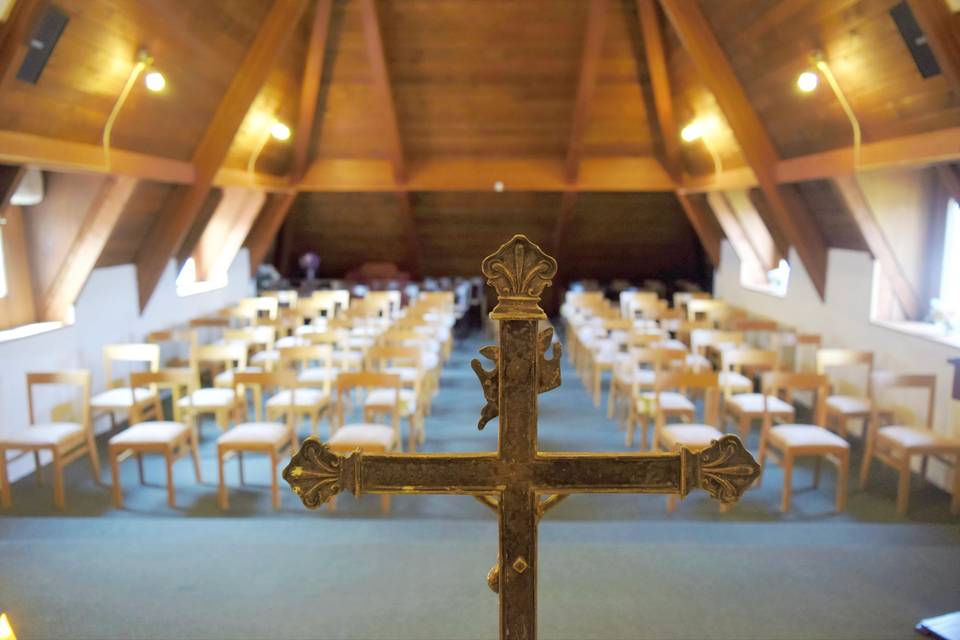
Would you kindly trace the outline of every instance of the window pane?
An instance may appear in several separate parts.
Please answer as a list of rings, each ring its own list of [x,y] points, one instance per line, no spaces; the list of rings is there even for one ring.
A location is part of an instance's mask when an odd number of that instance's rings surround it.
[[[956,200],[951,200],[948,208],[944,250],[943,267],[941,277],[941,284],[940,297],[944,305],[955,309],[960,307],[960,208]]]

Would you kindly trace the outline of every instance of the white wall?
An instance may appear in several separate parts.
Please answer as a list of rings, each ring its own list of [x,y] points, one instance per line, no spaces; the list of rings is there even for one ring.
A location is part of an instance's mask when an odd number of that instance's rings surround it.
[[[27,372],[54,371],[65,369],[90,369],[93,373],[93,394],[105,388],[102,353],[102,346],[113,343],[140,342],[149,332],[182,324],[193,317],[213,312],[251,294],[254,288],[249,269],[248,253],[244,248],[230,266],[228,287],[186,297],[177,297],[175,283],[176,273],[174,260],[170,261],[143,315],[139,313],[138,296],[135,267],[129,264],[94,270],[76,302],[74,324],[50,332],[0,343],[0,434],[14,432],[25,427],[28,421],[25,376]],[[16,461],[10,469],[12,479],[32,470],[32,457],[27,456]],[[48,419],[52,399],[36,406],[38,420]]]
[[[874,324],[870,321],[871,295],[873,279],[873,259],[864,252],[835,249],[829,251],[825,302],[820,300],[796,253],[792,249],[789,261],[792,269],[787,296],[782,298],[746,289],[739,283],[740,263],[729,242],[723,241],[721,264],[715,273],[714,284],[715,296],[805,332],[821,334],[824,346],[869,350],[875,353],[877,368],[909,373],[935,373],[938,378],[935,428],[944,434],[960,436],[960,403],[951,399],[953,369],[946,360],[960,356],[960,349]],[[931,461],[931,476],[942,486],[949,486],[944,468]]]

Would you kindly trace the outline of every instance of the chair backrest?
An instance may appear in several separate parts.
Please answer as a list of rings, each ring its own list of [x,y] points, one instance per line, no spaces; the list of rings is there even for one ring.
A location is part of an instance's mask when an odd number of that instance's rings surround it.
[[[761,372],[778,370],[780,366],[780,357],[777,351],[771,350],[748,348],[738,348],[736,349],[728,349],[721,352],[721,370],[727,372],[737,372],[742,373],[746,370],[750,372],[757,371]],[[725,397],[729,399],[733,395],[732,380],[728,375],[725,381],[723,391]]]
[[[714,321],[723,316],[728,311],[728,305],[725,301],[712,299],[691,299],[686,302],[687,314],[688,320],[693,321],[703,319]]]
[[[113,388],[113,364],[118,362],[139,363],[147,363],[149,371],[158,371],[160,361],[160,348],[158,344],[139,343],[117,344],[107,345],[103,347],[104,369],[108,386]],[[122,387],[122,380],[118,385]]]
[[[371,371],[380,371],[388,367],[409,367],[414,368],[420,373],[423,359],[423,350],[415,346],[374,346],[367,350],[366,354],[367,368]]]
[[[264,398],[268,391],[276,392],[289,390],[289,404],[286,408],[286,425],[292,429],[295,425],[296,415],[296,395],[299,385],[297,373],[291,369],[283,369],[269,372],[249,372],[243,371],[234,373],[233,381],[237,395],[246,403],[246,390],[250,389],[253,394],[253,421],[261,421],[266,419],[264,413]]]
[[[328,344],[310,344],[278,348],[280,369],[288,370],[292,369],[301,371],[314,365],[327,371],[334,371],[333,360],[333,346]],[[333,382],[329,376],[325,376],[322,380],[322,389],[329,393]]]
[[[698,328],[692,330],[690,334],[690,344],[692,352],[703,354],[708,346],[729,345],[740,346],[744,341],[744,335],[740,332]]]
[[[278,315],[279,305],[279,298],[268,296],[261,296],[241,299],[237,305],[242,309],[248,309],[254,311],[254,317],[258,317],[264,315],[272,319],[276,319]]]
[[[874,352],[848,349],[828,348],[818,350],[816,355],[817,373],[828,375],[829,369],[836,368],[864,367],[866,375],[866,395],[870,397],[874,362]]]
[[[212,363],[223,366],[225,370],[244,369],[247,365],[247,346],[241,343],[234,342],[217,344],[199,345],[191,350],[191,367],[196,377],[197,386],[199,386],[199,375],[201,363]]]
[[[765,429],[770,420],[768,396],[781,397],[788,402],[792,402],[794,391],[810,391],[814,392],[813,411],[814,424],[824,427],[826,422],[825,407],[826,398],[829,392],[829,383],[826,375],[812,373],[777,371],[771,371],[763,374],[762,379],[762,390],[764,403],[765,421]]]
[[[922,427],[932,431],[935,408],[935,400],[937,379],[935,375],[927,374],[901,374],[885,371],[877,371],[872,374],[872,392],[873,400],[872,407],[874,422],[875,424],[877,415],[882,409],[893,410],[902,408],[892,404],[896,390],[914,390],[921,391],[926,395],[925,418]],[[897,423],[907,422],[901,416]],[[916,423],[909,426],[921,426]]]
[[[400,398],[401,379],[400,375],[378,372],[343,372],[338,375],[336,388],[335,419],[338,426],[344,425],[344,412],[346,401],[353,390],[358,389],[369,391],[379,389],[389,389],[393,391],[394,404],[391,410],[392,418],[391,425],[399,442],[400,435]]]
[[[191,369],[163,369],[155,372],[137,372],[131,373],[130,378],[131,395],[135,398],[134,389],[147,387],[156,392],[158,388],[167,388],[171,390],[171,399],[174,421],[179,422],[183,421],[180,401],[182,397],[187,397],[188,406],[192,399],[192,393],[196,387],[196,379]],[[134,424],[135,414],[131,413],[130,423]],[[163,420],[162,414],[156,420]],[[159,403],[162,411],[163,403]],[[186,394],[181,394],[185,388]]]
[[[79,389],[81,402],[81,423],[88,433],[92,428],[91,411],[90,407],[91,373],[86,370],[65,370],[56,372],[41,372],[27,373],[26,376],[29,424],[35,424],[36,418],[34,410],[33,393],[35,387],[43,385],[53,385],[70,386]],[[4,455],[1,451],[0,455]]]
[[[657,428],[663,425],[665,416],[659,408],[661,393],[672,391],[680,392],[685,395],[694,390],[704,392],[704,408],[703,423],[719,427],[719,377],[716,372],[708,371],[697,372],[686,370],[664,370],[657,373],[655,379],[655,401],[654,408]]]

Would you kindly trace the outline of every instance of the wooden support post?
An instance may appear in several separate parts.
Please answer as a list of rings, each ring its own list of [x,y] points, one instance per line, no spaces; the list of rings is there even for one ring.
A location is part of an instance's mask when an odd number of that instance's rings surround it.
[[[264,207],[250,231],[247,238],[246,243],[249,253],[251,275],[255,274],[257,268],[264,259],[270,246],[280,229],[296,196],[295,192],[272,194]]]
[[[266,199],[266,195],[261,191],[237,187],[226,187],[193,252],[197,281],[206,281],[212,276],[225,274],[243,243]]]
[[[319,0],[316,6],[302,79],[297,125],[294,135],[294,147],[291,182],[296,184],[302,179],[308,166],[310,145],[312,140],[321,83],[332,5],[332,0]]]
[[[707,201],[722,229],[742,263],[748,264],[759,271],[765,269],[765,263],[757,253],[727,197],[724,192],[713,192],[707,195]]]
[[[710,262],[714,269],[719,268],[721,251],[721,241],[723,237],[723,232],[708,207],[701,207],[691,199],[689,195],[677,192],[677,197],[686,215],[699,239]]]
[[[583,136],[589,120],[590,107],[595,88],[600,60],[602,52],[608,5],[608,0],[591,0],[581,61],[579,80],[565,165],[565,175],[568,183],[576,183],[579,173]]]

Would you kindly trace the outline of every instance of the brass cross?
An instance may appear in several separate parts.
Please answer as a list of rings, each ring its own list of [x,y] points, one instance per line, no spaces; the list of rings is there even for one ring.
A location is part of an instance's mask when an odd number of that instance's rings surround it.
[[[556,344],[550,359],[545,358],[552,339],[552,328],[538,333],[538,321],[547,317],[539,305],[540,295],[557,271],[557,262],[524,236],[518,234],[482,262],[482,273],[499,294],[499,303],[489,316],[500,323],[500,347],[485,347],[480,351],[497,366],[486,372],[475,359],[471,364],[478,374],[487,400],[478,427],[499,415],[498,451],[487,453],[366,454],[358,450],[345,457],[332,452],[316,437],[308,437],[282,474],[308,508],[316,508],[342,490],[360,493],[423,493],[472,495],[499,513],[499,559],[488,575],[488,585],[500,595],[500,638],[533,640],[536,636],[537,528],[539,517],[561,499],[573,493],[651,493],[687,495],[693,488],[702,488],[725,504],[737,501],[759,474],[759,466],[737,437],[729,434],[699,452],[683,447],[676,453],[542,453],[537,450],[538,393],[560,386],[560,348]]]

